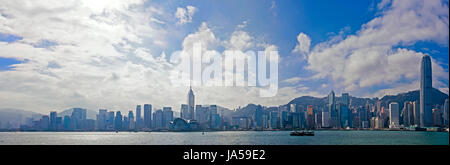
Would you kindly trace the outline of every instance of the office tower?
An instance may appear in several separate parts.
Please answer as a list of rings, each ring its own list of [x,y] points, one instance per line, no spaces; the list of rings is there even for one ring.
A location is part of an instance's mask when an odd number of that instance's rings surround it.
[[[123,130],[130,130],[130,122],[128,117],[127,116],[123,116],[123,121],[122,126]]]
[[[153,124],[155,129],[161,129],[163,126],[163,111],[160,109],[156,111],[155,112],[153,115],[153,122],[154,122]]]
[[[151,123],[152,109],[152,105],[150,104],[144,104],[144,127],[147,128],[151,128]]]
[[[274,111],[270,112],[270,127],[273,129],[278,129],[279,127],[279,115],[278,111]]]
[[[63,126],[64,130],[71,130],[72,129],[71,126],[71,121],[70,116],[64,116],[64,119],[63,124],[64,122]]]
[[[209,122],[209,127],[212,128],[217,128],[218,124],[219,126],[220,120],[220,116],[218,114],[217,109],[217,105],[210,105],[209,108],[209,116],[210,116],[208,120]]]
[[[188,114],[185,115],[187,116],[185,116],[187,120],[195,119],[194,118],[194,112],[195,100],[195,96],[193,92],[191,87],[190,86],[190,90],[189,90],[187,98],[188,102]]]
[[[256,123],[256,127],[260,128],[263,127],[263,111],[261,106],[258,106],[255,111],[254,115],[254,119]]]
[[[142,124],[141,111],[141,105],[137,105],[136,108],[136,114],[135,118],[136,122],[135,127],[137,130],[141,129]]]
[[[389,128],[398,128],[400,124],[399,123],[399,106],[397,102],[391,102],[389,105],[389,117],[390,121]]]
[[[113,111],[109,111],[107,114],[107,119],[106,123],[107,123],[106,127],[108,127],[105,129],[109,130],[113,130],[114,128],[114,120],[115,116]]]
[[[307,128],[310,129],[314,128],[314,112],[313,107],[312,105],[308,105],[307,111],[307,115],[305,116],[307,116],[306,120]]]
[[[432,96],[431,97],[432,85],[432,75],[431,60],[429,55],[426,55],[422,57],[422,58],[420,70],[420,76],[421,74],[420,81],[420,126],[423,127],[430,127],[433,125],[432,108],[431,102]]]
[[[180,115],[182,119],[188,120],[190,115],[189,114],[189,109],[187,104],[182,104],[181,106],[180,113],[181,113]]]
[[[336,109],[335,94],[332,90],[328,96],[328,111],[330,114],[330,126],[336,128],[338,127],[338,115]]]
[[[132,130],[135,129],[135,121],[133,113],[134,112],[130,110],[128,114],[128,122],[126,123],[129,123],[128,128]]]
[[[433,120],[433,126],[438,127],[440,127],[442,124],[442,118],[440,109],[436,108],[434,108],[433,110],[432,108]]]
[[[166,129],[168,129],[170,122],[173,121],[173,112],[171,107],[163,107],[163,111],[162,126]]]
[[[448,128],[449,124],[449,99],[447,98],[444,103],[443,108],[443,122],[444,126],[447,126]]]
[[[412,102],[414,117],[414,125],[419,127],[420,125],[420,103],[417,101],[413,101],[415,102]]]
[[[97,129],[100,130],[106,130],[107,113],[107,110],[105,109],[99,109],[99,112],[97,116]]]
[[[343,104],[338,104],[339,108],[339,115],[337,115],[341,118],[339,119],[341,128],[345,128],[350,126],[349,115],[349,109],[347,105]]]
[[[73,125],[73,129],[78,130],[84,129],[83,126],[83,124],[86,119],[86,109],[78,108],[73,108],[73,110],[71,116],[71,120],[72,124],[70,125]]]
[[[63,118],[61,117],[56,117],[56,130],[62,130],[63,128]]]
[[[123,124],[122,116],[120,111],[117,111],[115,116],[114,123],[114,129],[117,130],[122,130],[122,122]]]
[[[50,124],[49,117],[50,116],[44,115],[43,115],[40,122],[41,124],[41,129],[44,130],[48,130],[49,128],[49,124],[50,126],[49,122]]]
[[[53,111],[51,112],[50,113],[50,130],[54,130],[53,131],[57,130],[57,122],[56,124],[57,120],[56,122],[57,116],[57,112]]]
[[[208,115],[209,115],[207,111],[208,111],[208,107],[204,107],[200,105],[196,105],[195,108],[195,120],[201,124],[205,124],[207,121]]]
[[[415,124],[414,121],[414,110],[413,103],[408,101],[406,101],[405,103],[404,101],[404,106],[402,112],[403,125],[406,126],[411,126]]]
[[[350,107],[350,105],[349,94],[347,93],[342,93],[341,101],[342,99],[341,104],[342,104],[348,107]]]

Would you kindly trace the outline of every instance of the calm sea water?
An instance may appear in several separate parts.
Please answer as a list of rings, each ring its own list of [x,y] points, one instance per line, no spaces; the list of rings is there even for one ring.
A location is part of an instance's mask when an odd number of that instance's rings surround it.
[[[109,144],[118,145],[449,145],[449,132],[420,132],[398,131],[315,131],[315,136],[290,136],[288,131],[225,131],[223,132],[205,132],[204,136],[201,132],[121,132],[117,133],[113,132],[0,132],[0,145],[45,145],[49,144],[60,145],[111,145]]]

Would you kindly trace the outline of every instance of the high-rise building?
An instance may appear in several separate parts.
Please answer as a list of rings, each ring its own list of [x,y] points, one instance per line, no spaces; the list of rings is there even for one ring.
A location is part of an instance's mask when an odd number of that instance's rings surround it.
[[[341,108],[339,108],[340,126],[343,128],[349,127],[350,126],[349,115],[349,109],[347,105],[343,104],[339,104],[337,105]]]
[[[449,125],[449,99],[447,98],[444,103],[443,108],[443,124],[448,127]]]
[[[404,101],[404,106],[402,112],[403,125],[406,126],[410,126],[415,125],[414,120],[414,111],[413,104],[412,102],[406,101],[405,103]]]
[[[130,110],[128,114],[127,120],[129,120],[124,122],[124,123],[128,123],[128,129],[132,129],[131,130],[135,129],[135,120],[134,116],[133,111]]]
[[[141,110],[141,105],[137,105],[136,107],[136,111],[135,122],[136,120],[135,128],[138,130],[142,128],[141,126],[142,126]]]
[[[279,115],[278,111],[273,111],[271,112],[270,113],[270,128],[275,129],[281,128],[279,126],[280,123],[279,120]]]
[[[415,102],[412,102],[413,111],[414,115],[414,125],[416,126],[420,126],[420,103],[417,101],[413,101]]]
[[[71,116],[64,116],[63,126],[64,130],[72,130],[72,129],[71,122],[72,124],[70,117]]]
[[[254,115],[254,119],[256,123],[256,127],[261,128],[263,127],[263,111],[261,106],[258,106],[255,111]]]
[[[86,120],[86,109],[78,108],[73,108],[72,111],[73,109],[71,116],[71,120],[73,127],[73,129],[80,130],[84,129],[83,126],[84,121]]]
[[[182,104],[181,107],[180,111],[181,115],[180,115],[182,119],[188,120],[190,118],[188,105],[186,104]]]
[[[336,110],[335,94],[332,90],[328,96],[328,111],[330,114],[330,122],[329,122],[331,127],[337,128],[339,124],[338,123],[338,114]]]
[[[389,116],[390,122],[389,127],[392,128],[398,128],[400,124],[399,123],[399,106],[397,102],[391,102],[389,105]]]
[[[155,129],[162,129],[163,127],[163,112],[160,108],[159,110],[156,110],[153,114],[153,124]]]
[[[187,120],[191,120],[194,119],[194,114],[195,100],[195,96],[191,87],[190,88],[190,89],[188,93],[187,99],[188,103],[188,114],[185,115],[187,116],[185,116]]]
[[[420,70],[420,76],[421,74],[420,81],[420,126],[423,127],[429,127],[433,126],[432,107],[432,98],[431,94],[432,88],[432,74],[431,59],[429,55],[426,55],[422,57],[422,58]]]
[[[144,104],[144,127],[147,128],[151,128],[151,123],[152,109],[152,105],[150,104]]]
[[[120,111],[117,111],[116,114],[114,121],[114,129],[117,130],[122,130],[122,122],[123,124],[122,116]]]
[[[442,117],[440,109],[436,108],[434,108],[433,110],[432,108],[433,120],[433,126],[438,127],[442,126]]]
[[[49,116],[45,115],[43,115],[40,122],[41,126],[41,129],[44,130],[48,130],[49,128],[50,123]],[[8,127],[9,129],[9,126]]]
[[[307,112],[307,122],[306,122],[308,130],[309,129],[311,129],[315,127],[314,122],[315,124],[314,115],[314,110],[312,105],[308,105]]]
[[[106,130],[106,126],[107,122],[106,124],[107,118],[107,110],[105,109],[99,109],[99,112],[97,116],[97,129],[100,130]]]
[[[51,113],[50,111],[50,130],[54,130],[53,131],[57,130],[57,120],[56,122],[57,117],[57,113],[56,111],[52,111]]]
[[[115,118],[114,111],[109,111],[107,114],[107,119],[106,124],[107,122],[106,129],[109,130],[113,130],[114,128],[114,120]]]
[[[173,121],[173,112],[171,107],[163,107],[162,126],[163,127],[166,129],[170,128],[169,127],[170,122]]]
[[[341,99],[341,101],[342,99],[341,104],[346,106],[349,107],[350,106],[349,93],[342,93]]]

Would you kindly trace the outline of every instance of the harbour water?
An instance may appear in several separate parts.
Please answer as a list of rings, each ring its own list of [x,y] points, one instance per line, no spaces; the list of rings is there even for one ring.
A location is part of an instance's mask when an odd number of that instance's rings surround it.
[[[191,132],[100,132],[0,132],[0,145],[449,145],[449,132],[425,132],[403,131],[315,131],[315,136],[290,136],[288,131],[224,131],[220,132]]]

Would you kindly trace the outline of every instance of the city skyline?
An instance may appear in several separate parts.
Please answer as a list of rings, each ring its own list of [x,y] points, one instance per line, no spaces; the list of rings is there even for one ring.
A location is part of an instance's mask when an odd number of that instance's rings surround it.
[[[202,50],[209,50],[221,55],[228,50],[278,52],[278,86],[277,95],[270,97],[260,97],[258,92],[266,86],[192,86],[199,95],[195,97],[196,104],[213,104],[232,109],[251,103],[272,106],[284,104],[300,96],[324,97],[332,90],[338,93],[348,93],[353,96],[370,98],[396,94],[418,89],[420,82],[420,61],[423,55],[429,55],[432,71],[432,86],[447,94],[449,89],[448,64],[448,0],[417,0],[405,2],[400,0],[378,0],[350,2],[330,1],[326,3],[315,1],[279,1],[265,0],[260,3],[231,1],[220,1],[213,3],[206,1],[181,2],[177,1],[151,2],[142,0],[132,1],[73,1],[69,2],[15,1],[1,1],[0,12],[0,86],[0,108],[17,108],[46,114],[50,110],[61,110],[70,107],[99,108],[119,110],[124,114],[138,103],[151,103],[154,108],[173,107],[177,110],[184,104],[189,86],[174,87],[169,77],[175,65],[170,59],[172,53],[178,51],[191,52],[195,42],[201,42]],[[333,118],[337,115],[330,112]]]
[[[421,62],[421,82],[418,99],[411,101],[404,101],[402,111],[397,101],[390,101],[381,106],[381,101],[376,98],[376,103],[366,102],[364,106],[353,106],[349,93],[342,93],[338,101],[333,90],[328,95],[326,104],[312,106],[309,102],[305,105],[298,105],[294,103],[290,103],[276,107],[269,107],[258,105],[253,113],[249,115],[224,115],[223,110],[219,113],[217,105],[195,105],[195,95],[191,86],[188,91],[185,104],[181,104],[179,117],[175,116],[171,107],[156,108],[152,114],[152,104],[144,104],[144,118],[142,118],[140,104],[136,105],[135,116],[132,110],[129,111],[128,116],[122,115],[121,111],[108,111],[104,109],[99,109],[95,120],[87,118],[87,109],[73,108],[70,116],[66,115],[58,117],[56,111],[51,111],[49,115],[44,115],[38,120],[28,116],[25,120],[25,124],[19,121],[20,128],[12,127],[8,121],[4,129],[9,130],[17,129],[23,131],[150,131],[169,131],[242,130],[265,130],[308,129],[378,129],[424,131],[422,130],[437,131],[448,126],[448,94],[444,102],[437,105],[432,105],[432,74],[430,56],[424,55]],[[231,112],[238,112],[240,109]]]

